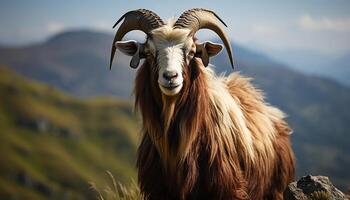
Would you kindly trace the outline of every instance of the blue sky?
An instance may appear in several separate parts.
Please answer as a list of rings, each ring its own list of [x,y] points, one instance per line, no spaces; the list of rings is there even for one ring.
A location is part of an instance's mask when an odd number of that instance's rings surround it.
[[[242,1],[226,0],[220,1],[194,0],[190,1],[182,0],[165,1],[157,0],[142,1],[90,0],[71,0],[67,1],[41,0],[2,0],[0,8],[0,43],[8,45],[21,45],[43,40],[53,34],[69,29],[75,29],[86,28],[105,31],[113,33],[112,26],[121,15],[130,10],[138,8],[145,8],[155,11],[164,19],[178,16],[187,9],[195,7],[202,7],[214,10],[229,26],[227,30],[232,40],[252,48],[272,50],[285,49],[305,49],[330,54],[342,54],[350,51],[350,1],[346,0],[295,0],[291,1],[279,0],[251,0]],[[211,34],[207,37],[215,36]]]

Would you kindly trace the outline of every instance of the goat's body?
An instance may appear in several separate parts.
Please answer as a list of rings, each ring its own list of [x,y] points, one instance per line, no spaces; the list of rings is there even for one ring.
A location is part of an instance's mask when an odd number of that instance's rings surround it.
[[[214,11],[197,8],[184,12],[176,21],[172,20],[165,22],[154,12],[143,9],[129,11],[120,18],[116,24],[124,19],[117,32],[112,45],[110,67],[117,48],[132,58],[130,64],[132,68],[138,67],[140,60],[145,57],[145,61],[137,73],[135,88],[135,107],[140,110],[143,122],[143,132],[142,141],[139,147],[137,164],[140,187],[144,199],[245,199],[260,200],[265,199],[278,200],[283,198],[283,192],[294,175],[294,158],[289,141],[290,130],[281,111],[265,103],[262,94],[250,84],[248,79],[235,73],[227,77],[217,77],[208,66],[209,58],[218,54],[223,49],[221,45],[210,42],[198,43],[194,35],[199,29],[211,29],[222,39],[233,68],[232,49],[227,35],[222,26],[223,22]],[[145,44],[134,41],[121,41],[125,34],[133,30],[142,30],[147,36]]]
[[[167,128],[163,126],[164,111],[165,107],[157,97],[150,96],[157,89],[151,85],[147,86],[140,86],[146,77],[139,77],[148,70],[146,65],[142,67],[136,80],[135,96],[144,99],[135,101],[143,116],[144,132],[142,141],[138,151],[138,163],[140,187],[146,199],[252,199],[256,200],[265,199],[283,199],[283,192],[294,176],[294,158],[289,141],[290,130],[287,124],[283,119],[284,115],[281,111],[265,103],[262,94],[249,83],[249,79],[235,73],[227,77],[216,77],[210,69],[199,68],[198,77],[193,81],[191,86],[187,86],[188,96],[185,100],[179,99],[172,101],[178,103],[168,103],[167,107],[172,107],[171,119]],[[149,108],[150,104],[156,106]]]

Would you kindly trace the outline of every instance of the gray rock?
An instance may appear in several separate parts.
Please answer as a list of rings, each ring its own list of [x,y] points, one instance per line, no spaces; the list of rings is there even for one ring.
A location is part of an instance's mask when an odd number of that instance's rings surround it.
[[[296,182],[290,183],[284,195],[284,200],[348,200],[348,198],[339,190],[335,187],[333,185],[327,177],[323,176],[313,176],[309,175],[301,178]]]

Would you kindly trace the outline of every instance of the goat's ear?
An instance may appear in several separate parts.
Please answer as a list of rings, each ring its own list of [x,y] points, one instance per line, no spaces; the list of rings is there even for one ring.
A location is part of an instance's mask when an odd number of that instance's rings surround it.
[[[203,63],[205,67],[207,67],[209,63],[209,58],[214,56],[218,54],[223,48],[224,47],[220,44],[215,43],[208,41],[205,42],[200,44],[197,44],[196,47],[196,57],[200,57],[201,58]]]
[[[132,58],[130,62],[130,67],[135,68],[137,68],[140,62],[140,59],[144,58],[144,45],[139,43],[138,42],[133,40],[128,40],[130,41],[117,41],[115,44],[116,47],[123,53],[129,56],[132,56]]]
[[[221,44],[215,43],[208,41],[204,43],[204,46],[207,52],[209,57],[213,57],[217,55],[223,48],[223,46]]]
[[[120,50],[123,53],[129,56],[133,56],[136,52],[138,47],[138,45],[137,41],[131,40],[127,41],[117,41],[115,44],[115,45],[119,51]]]

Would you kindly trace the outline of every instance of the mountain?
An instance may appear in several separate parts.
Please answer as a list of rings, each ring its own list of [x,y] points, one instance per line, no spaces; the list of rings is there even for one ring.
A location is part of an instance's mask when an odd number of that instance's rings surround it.
[[[133,74],[127,65],[125,57],[121,56],[118,63],[126,69],[120,69],[114,68],[111,72],[108,67],[108,63],[110,52],[110,45],[112,36],[107,34],[87,31],[73,31],[71,32],[65,32],[56,36],[41,44],[35,44],[21,48],[0,48],[0,62],[10,66],[19,73],[40,81],[56,86],[65,91],[78,96],[82,96],[113,95],[126,97],[130,96],[130,92],[132,84]]]
[[[0,192],[0,199],[96,199],[96,193],[90,189],[89,181],[101,186],[110,185],[110,181],[104,171],[109,170],[121,182],[126,184],[136,179],[135,160],[138,126],[130,104],[126,101],[113,98],[99,98],[81,99],[69,96],[50,86],[28,80],[1,66],[0,71]]]
[[[328,79],[310,75],[306,75],[290,69],[290,67],[275,61],[264,55],[234,44],[234,52],[237,63],[235,70],[253,78],[254,84],[266,93],[267,101],[283,110],[290,116],[286,119],[294,130],[292,137],[293,147],[297,157],[297,169],[298,175],[312,174],[329,176],[332,181],[339,187],[343,189],[349,186],[350,174],[348,170],[350,166],[350,141],[348,124],[350,120],[350,89],[334,81]],[[108,71],[109,53],[110,47],[113,36],[107,34],[88,31],[72,31],[59,34],[42,43],[20,48],[0,48],[0,63],[8,64],[15,70],[28,77],[48,83],[66,91],[73,95],[80,96],[114,95],[129,99],[134,78],[135,70],[131,69],[128,63],[130,59],[125,57],[119,51],[112,71]],[[218,73],[232,72],[225,51],[212,60]]]
[[[349,53],[328,63],[323,66],[324,69],[320,74],[334,78],[335,80],[339,80],[342,83],[348,86],[350,86],[350,53]]]
[[[294,70],[312,75],[316,75],[333,79],[346,86],[350,86],[350,52],[346,54],[341,56],[337,55],[323,53],[312,50],[295,49],[279,50],[275,50],[271,49],[266,51],[271,58],[287,63],[290,68]]]

